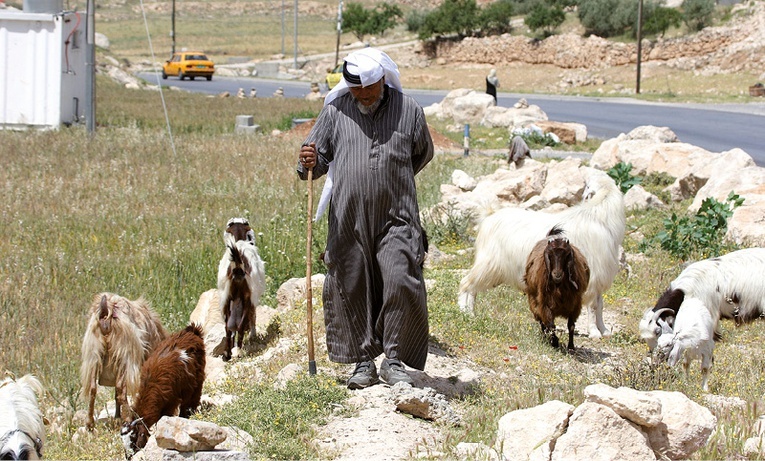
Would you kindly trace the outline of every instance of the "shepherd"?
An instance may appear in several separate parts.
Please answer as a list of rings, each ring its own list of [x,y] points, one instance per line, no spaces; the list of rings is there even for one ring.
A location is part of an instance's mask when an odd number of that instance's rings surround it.
[[[381,353],[385,355],[380,367],[380,377],[390,385],[400,382],[414,384],[405,367],[423,370],[427,359],[429,329],[426,293],[421,264],[424,258],[424,244],[414,177],[433,158],[433,145],[423,110],[414,99],[403,93],[397,65],[383,52],[374,48],[363,48],[345,57],[342,79],[325,98],[324,107],[300,150],[297,174],[306,181],[311,170],[314,178],[328,174],[317,210],[319,216],[328,205],[328,240],[323,259],[328,268],[323,291],[327,344],[330,361],[357,364],[347,384],[350,389],[366,388],[379,382],[375,360]]]

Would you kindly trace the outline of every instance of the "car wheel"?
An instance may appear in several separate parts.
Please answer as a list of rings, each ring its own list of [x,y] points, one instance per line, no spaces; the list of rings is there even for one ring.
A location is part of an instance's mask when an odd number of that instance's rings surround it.
[[[162,72],[162,79],[167,79],[168,77],[168,76],[164,70]]]
[[[211,75],[206,77],[207,81],[211,81],[212,80],[212,76]]]
[[[181,70],[179,73],[179,78],[181,81],[185,80],[186,76],[185,75]]]
[[[190,80],[194,81],[195,79],[195,77],[193,76],[188,77],[190,78]]]

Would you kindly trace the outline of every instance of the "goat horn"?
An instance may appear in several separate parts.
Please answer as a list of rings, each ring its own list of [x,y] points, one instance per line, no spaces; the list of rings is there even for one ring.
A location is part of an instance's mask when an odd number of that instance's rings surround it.
[[[673,317],[674,315],[675,317],[676,313],[673,309],[669,308],[661,308],[654,312],[652,319],[653,322],[657,322],[660,318],[664,317],[667,312],[671,313]]]

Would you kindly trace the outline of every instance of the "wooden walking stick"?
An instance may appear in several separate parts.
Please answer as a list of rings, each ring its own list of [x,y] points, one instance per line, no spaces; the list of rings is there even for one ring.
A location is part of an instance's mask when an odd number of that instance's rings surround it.
[[[308,201],[307,234],[306,257],[307,264],[306,271],[306,289],[307,311],[307,329],[308,347],[309,369],[309,375],[316,375],[316,365],[314,355],[313,324],[312,319],[313,315],[312,304],[312,284],[311,280],[312,274],[312,237],[313,203],[313,189],[312,185],[313,181],[312,167],[308,169],[307,185],[308,184]]]

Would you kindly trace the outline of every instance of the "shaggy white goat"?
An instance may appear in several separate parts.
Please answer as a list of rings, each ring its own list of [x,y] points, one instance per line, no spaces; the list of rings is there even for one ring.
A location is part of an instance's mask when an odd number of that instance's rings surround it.
[[[670,283],[669,287],[661,296],[654,307],[646,310],[639,324],[640,334],[652,351],[656,346],[658,337],[661,333],[661,327],[657,322],[663,319],[671,328],[679,311],[685,306],[687,297],[699,298],[709,311],[715,323],[715,336],[719,339],[719,319],[724,318],[732,319],[739,325],[750,322],[763,316],[765,311],[765,279],[762,274],[765,273],[765,248],[750,248],[732,252],[722,256],[706,259],[690,264]]]
[[[686,298],[682,309],[677,314],[672,328],[662,321],[658,324],[664,328],[657,341],[657,346],[655,352],[655,359],[665,361],[671,366],[675,366],[685,356],[683,364],[687,377],[689,374],[689,366],[693,359],[701,359],[702,389],[708,392],[708,382],[709,374],[713,361],[713,356],[715,329],[716,321],[712,316],[709,310],[699,298]]]
[[[0,382],[0,459],[42,459],[45,440],[45,432],[42,413],[39,408],[37,399],[43,395],[43,388],[39,380],[34,375],[25,375],[19,379],[7,378]]]
[[[564,228],[571,243],[580,249],[590,268],[589,284],[581,302],[588,307],[589,329],[590,338],[610,334],[602,319],[603,302],[602,295],[611,285],[620,268],[618,252],[625,233],[625,213],[623,195],[612,179],[602,172],[593,170],[586,184],[582,203],[556,214],[513,208],[502,209],[487,217],[480,224],[475,246],[475,261],[469,272],[460,282],[459,305],[462,310],[472,312],[476,293],[505,284],[525,292],[524,276],[526,260],[536,242],[543,239],[553,226],[558,225]]]
[[[226,361],[230,359],[235,335],[238,335],[237,346],[241,348],[244,332],[249,330],[250,340],[254,340],[256,323],[256,310],[260,297],[266,288],[264,264],[259,255],[255,242],[255,235],[244,218],[233,218],[228,224],[223,236],[226,249],[219,264],[218,275],[218,290],[221,314],[226,327],[225,350],[222,357]]]

